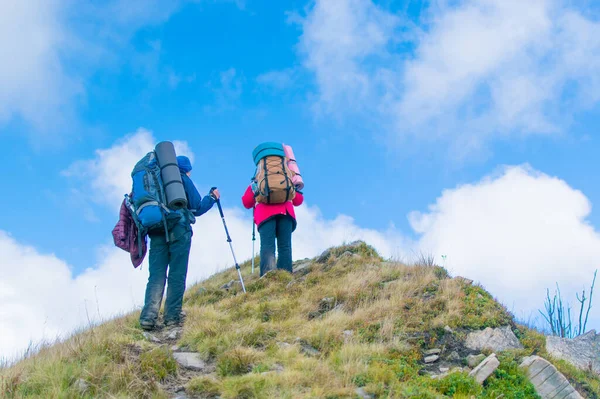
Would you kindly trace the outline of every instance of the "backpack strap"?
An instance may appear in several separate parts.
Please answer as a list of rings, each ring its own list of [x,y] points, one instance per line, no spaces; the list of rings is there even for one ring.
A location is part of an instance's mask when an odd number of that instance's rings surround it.
[[[145,207],[150,206],[160,206],[164,211],[169,212],[170,210],[163,204],[157,201],[148,201],[141,205],[136,212],[138,216],[140,213]]]
[[[265,175],[264,179],[265,183],[265,188],[267,195],[267,202],[269,205],[271,200],[270,196],[270,192],[268,178],[268,172],[267,161],[267,157],[264,157],[263,160],[263,166],[265,171]]]
[[[284,173],[286,184],[286,203],[289,199],[290,193],[290,185],[289,178],[287,175],[286,171],[285,158],[283,157],[281,158],[282,170],[283,175]]]

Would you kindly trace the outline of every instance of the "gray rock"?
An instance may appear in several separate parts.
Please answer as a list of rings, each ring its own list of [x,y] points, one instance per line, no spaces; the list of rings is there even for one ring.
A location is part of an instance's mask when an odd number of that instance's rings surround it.
[[[484,354],[480,354],[478,355],[471,355],[467,356],[467,363],[469,367],[473,368],[479,365],[486,357]]]
[[[441,349],[435,348],[436,349],[431,349],[423,352],[424,356],[437,355],[439,355],[441,353]]]
[[[315,357],[319,357],[321,353],[316,349],[310,346],[302,346],[301,348],[301,352],[308,356]]]
[[[500,352],[510,350],[522,349],[523,347],[508,325],[504,327],[494,329],[490,328],[486,328],[485,330],[473,332],[468,335],[465,344],[467,348],[475,351],[479,351],[487,349],[496,352]]]
[[[182,328],[181,327],[177,327],[167,332],[166,337],[167,339],[171,340],[175,340],[179,338],[182,332]]]
[[[282,349],[287,349],[291,347],[292,345],[288,343],[284,342],[278,342],[277,345]]]
[[[429,355],[431,356],[427,356],[424,358],[424,362],[427,364],[430,364],[435,362],[441,358],[437,355]]]
[[[364,388],[360,387],[355,390],[355,393],[362,399],[372,399],[375,397],[372,395],[367,393]]]
[[[583,397],[578,393],[564,376],[551,364],[543,358],[536,356],[531,356],[524,359],[520,367],[526,370],[528,376],[531,382],[534,386],[538,394],[544,399],[583,399]]]
[[[444,328],[444,329],[447,333],[452,334],[454,333],[454,330],[448,326],[446,325]]]
[[[442,373],[448,373],[450,370],[450,368],[448,367],[439,367],[439,371]]]
[[[316,259],[316,263],[320,263],[322,264],[327,263],[330,258],[332,257],[334,248],[330,248],[326,250]],[[355,255],[355,253],[351,250],[365,243],[362,241],[355,241],[345,246],[347,247],[347,251],[341,256],[344,256],[348,251],[351,255]]]
[[[239,281],[237,280],[232,280],[227,283],[221,286],[220,288],[223,289],[227,290],[231,289],[234,285],[239,284]]]
[[[472,280],[462,277],[459,276],[454,279],[465,285],[469,285],[469,286],[473,284],[473,280]]]
[[[194,352],[178,352],[173,354],[173,356],[179,365],[189,370],[198,371],[204,371],[207,367],[206,363],[201,359],[199,354]]]
[[[308,260],[298,264],[298,265],[293,266],[293,270],[294,274],[298,274],[302,275],[307,274],[310,270],[310,266],[312,265],[312,261]]]
[[[80,394],[84,394],[88,391],[89,387],[89,385],[85,380],[80,378],[75,382],[73,386]]]
[[[174,346],[170,346],[172,347],[170,348],[172,352],[176,352],[180,350],[180,347],[177,345],[172,345]]]
[[[494,372],[498,368],[500,364],[499,360],[496,358],[496,354],[492,354],[489,356],[474,369],[469,373],[469,376],[474,378],[479,384],[483,384]]]
[[[319,304],[319,312],[324,313],[331,310],[335,307],[336,303],[336,299],[333,297],[326,297],[321,300]]]
[[[143,332],[143,336],[149,341],[155,343],[161,343],[161,342],[158,338],[151,334],[147,332]]]
[[[547,337],[546,344],[546,348],[549,355],[556,359],[564,360],[583,370],[591,370],[600,375],[600,334],[596,334],[594,330],[573,339],[568,339],[552,336]]]
[[[450,361],[452,361],[456,362],[462,359],[461,358],[460,354],[456,351],[454,351],[449,354],[447,359]]]

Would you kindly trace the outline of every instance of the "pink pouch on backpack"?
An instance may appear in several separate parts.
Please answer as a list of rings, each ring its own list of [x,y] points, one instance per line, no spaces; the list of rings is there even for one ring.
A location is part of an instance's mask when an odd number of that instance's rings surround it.
[[[296,173],[294,177],[293,177],[292,181],[297,190],[301,191],[304,187],[304,183],[298,166],[291,146],[283,144],[283,146],[286,158],[288,158],[288,165],[289,169]]]

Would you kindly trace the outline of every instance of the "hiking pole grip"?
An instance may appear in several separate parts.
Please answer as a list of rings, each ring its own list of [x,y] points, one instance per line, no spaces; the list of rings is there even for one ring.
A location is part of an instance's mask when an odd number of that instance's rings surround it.
[[[218,187],[212,187],[209,194],[212,198],[216,201],[221,218],[224,218],[224,215],[220,201],[220,199],[216,198],[215,197],[213,193],[217,188]]]

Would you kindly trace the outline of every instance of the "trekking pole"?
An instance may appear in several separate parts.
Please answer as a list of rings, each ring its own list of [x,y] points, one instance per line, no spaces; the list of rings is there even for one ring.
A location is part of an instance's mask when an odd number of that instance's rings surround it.
[[[226,234],[227,238],[227,241],[229,244],[237,271],[239,276],[240,282],[242,286],[243,292],[246,293],[246,290],[241,272],[241,269],[238,263],[233,249],[232,242],[226,223],[223,211],[221,206],[220,199],[215,199],[219,210],[220,215],[222,219]],[[213,192],[217,187],[213,187],[210,192],[211,198],[212,196],[214,200]]]
[[[255,208],[253,208],[253,219],[252,223],[253,227],[252,232],[252,274],[254,273],[255,263],[255,244],[256,238],[255,234],[256,226],[254,222],[254,216]]]

